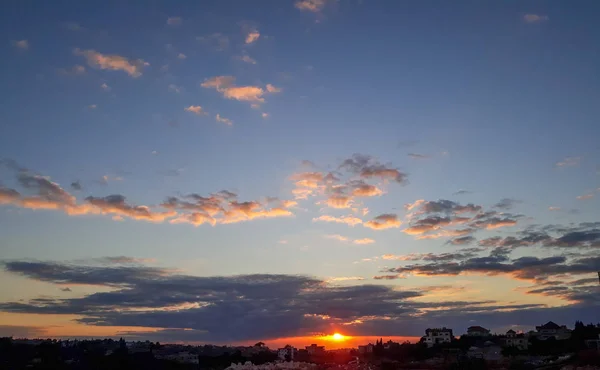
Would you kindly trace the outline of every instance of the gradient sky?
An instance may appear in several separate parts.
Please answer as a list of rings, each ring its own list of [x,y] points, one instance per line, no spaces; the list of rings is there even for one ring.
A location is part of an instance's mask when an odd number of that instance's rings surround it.
[[[500,332],[509,328],[528,330],[548,319],[571,326],[575,320],[597,320],[600,307],[597,272],[600,268],[600,123],[600,31],[597,2],[527,2],[303,0],[293,1],[231,1],[187,2],[6,2],[0,15],[4,53],[0,63],[0,280],[0,335],[73,337],[121,335],[167,341],[246,343],[254,340],[289,341],[338,331],[353,336],[419,337],[430,326],[451,326],[458,335],[473,324]]]

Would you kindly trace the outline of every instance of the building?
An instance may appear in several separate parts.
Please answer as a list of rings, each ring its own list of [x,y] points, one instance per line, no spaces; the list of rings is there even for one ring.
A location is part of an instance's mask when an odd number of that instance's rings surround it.
[[[305,348],[309,355],[320,355],[325,353],[325,347],[323,346],[319,346],[315,344],[311,344],[310,346],[306,346]]]
[[[600,333],[598,336],[598,339],[585,340],[585,344],[587,348],[600,350]]]
[[[429,328],[425,330],[426,335],[422,338],[424,343],[429,347],[432,347],[437,344],[450,343],[454,338],[452,329],[444,328]]]
[[[286,345],[285,347],[278,349],[277,353],[280,360],[285,361],[293,361],[297,354],[297,349],[289,345]]]
[[[480,326],[472,326],[467,329],[467,336],[479,337],[488,336],[490,335],[490,330],[484,328]]]
[[[358,350],[359,354],[368,354],[373,353],[374,346],[373,344],[369,344],[367,345],[360,345],[358,346]]]
[[[506,333],[505,346],[510,347],[515,347],[521,350],[526,350],[529,345],[529,339],[525,334],[521,333],[517,334],[514,330],[508,330]]]
[[[545,324],[540,326],[536,326],[536,331],[535,336],[540,340],[546,340],[550,338],[553,338],[557,340],[562,340],[569,339],[571,335],[571,331],[564,325],[561,326],[551,321]]]

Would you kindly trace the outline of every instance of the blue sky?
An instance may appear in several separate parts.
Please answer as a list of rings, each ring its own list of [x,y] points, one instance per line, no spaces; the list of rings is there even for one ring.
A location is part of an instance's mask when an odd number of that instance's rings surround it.
[[[40,315],[39,306],[15,307],[11,302],[45,296],[75,302],[108,289],[129,292],[132,281],[82,283],[79,279],[44,275],[34,266],[17,263],[48,263],[64,273],[68,267],[141,270],[149,266],[196,278],[248,274],[299,274],[321,279],[326,289],[348,289],[360,299],[364,285],[419,292],[408,301],[440,301],[440,291],[466,303],[485,300],[490,313],[500,305],[525,304],[550,316],[559,310],[590,312],[599,305],[589,281],[570,286],[567,293],[529,292],[559,278],[591,278],[600,266],[598,213],[600,150],[598,144],[600,33],[594,17],[600,5],[590,1],[573,4],[543,1],[498,3],[304,0],[300,1],[137,2],[57,2],[47,3],[11,2],[0,16],[4,48],[0,71],[0,159],[0,247],[4,278],[15,283],[0,288],[0,301],[10,317],[0,327],[25,326],[30,315]],[[332,318],[327,329],[310,322],[274,333],[216,334],[199,323],[197,340],[238,340],[296,336],[343,327],[352,335],[386,335],[376,318],[394,317],[398,335],[420,335],[421,328],[408,326],[394,312],[367,314],[358,309],[354,318]],[[98,323],[78,320],[82,312],[57,310],[64,330],[34,329],[49,335],[83,335]],[[499,313],[497,321],[483,316],[481,325],[499,329],[537,324]],[[562,257],[564,261],[544,261],[545,269],[524,273],[523,258]],[[189,208],[190,194],[215,195],[221,212],[207,212],[206,199]],[[122,322],[105,318],[115,334],[123,327],[156,328],[143,319]],[[321,216],[358,218],[356,225],[315,220]],[[178,340],[177,318],[161,329]],[[499,266],[470,269],[488,255]],[[546,236],[525,246],[514,241],[534,234]],[[200,212],[205,223],[195,226],[189,220],[191,212]],[[498,292],[485,292],[485,284],[498,284]],[[177,206],[166,207],[167,197],[176,197]],[[450,274],[446,262],[463,266]],[[137,260],[102,259],[111,256],[128,256]],[[495,237],[513,237],[502,246]],[[224,190],[237,194],[235,198],[222,197]],[[362,185],[370,195],[356,195]],[[475,207],[465,214],[461,207],[469,204]],[[72,283],[71,293],[58,289]],[[384,228],[368,223],[382,220]]]

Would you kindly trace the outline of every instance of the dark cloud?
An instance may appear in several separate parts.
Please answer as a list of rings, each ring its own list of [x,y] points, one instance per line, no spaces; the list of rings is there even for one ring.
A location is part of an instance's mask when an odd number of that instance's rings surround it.
[[[416,153],[408,153],[408,156],[413,159],[429,159],[430,157],[430,156],[422,154]]]
[[[463,236],[465,237],[460,237],[452,239],[447,242],[448,244],[460,246],[461,245],[467,245],[472,243],[476,241],[476,240],[477,239],[472,236]]]
[[[421,290],[404,290],[384,285],[335,286],[313,277],[294,275],[272,275],[264,274],[202,277],[179,274],[175,271],[137,263],[140,259],[121,257],[97,259],[98,265],[87,265],[51,262],[12,261],[4,264],[6,270],[35,280],[59,284],[80,284],[105,286],[113,289],[83,296],[64,299],[40,297],[26,302],[7,302],[0,304],[0,310],[6,312],[48,314],[72,314],[80,317],[77,321],[90,325],[101,325],[159,328],[161,338],[184,338],[190,341],[197,340],[221,342],[286,337],[318,332],[330,332],[341,325],[348,329],[349,334],[366,335],[374,333],[386,335],[385,328],[379,328],[379,322],[387,321],[397,332],[413,322],[430,319],[429,323],[436,322],[437,318],[460,317],[455,321],[467,323],[476,315],[513,310],[527,311],[541,305],[501,305],[493,301],[447,301],[425,302],[428,292],[440,290],[426,287]],[[534,266],[547,265],[551,262],[520,259],[512,262],[521,266]],[[491,258],[471,258],[469,263],[490,264],[499,263]],[[421,325],[401,332],[406,335],[419,335],[425,326]],[[397,274],[376,278],[386,280],[402,278]],[[180,335],[181,329],[186,329],[186,333]],[[136,331],[127,334],[135,337]]]
[[[479,241],[479,245],[486,247],[518,248],[535,246],[553,248],[586,249],[594,249],[600,247],[600,229],[598,223],[589,223],[585,223],[566,225],[556,225],[534,226],[522,231],[516,233],[516,236],[501,237],[497,236],[484,239]]]
[[[72,182],[71,185],[70,184],[72,190],[78,191],[82,190],[82,186],[79,180]]]
[[[46,329],[41,327],[29,326],[0,325],[0,337],[26,338],[38,338],[46,336]]]
[[[567,261],[566,256],[555,256],[542,258],[529,256],[509,260],[507,253],[493,253],[486,257],[474,257],[457,261],[446,260],[446,254],[437,255],[437,259],[432,256],[431,263],[411,264],[395,268],[384,269],[383,272],[403,274],[412,274],[433,276],[440,275],[459,275],[465,273],[476,273],[484,275],[491,275],[506,274],[518,279],[533,280],[542,280],[555,275],[563,274],[578,275],[591,273],[600,270],[600,257],[593,257],[579,258]]]
[[[64,292],[69,292],[73,291],[68,287],[63,288],[59,289]]]
[[[396,228],[401,225],[401,221],[399,220],[397,215],[393,214],[383,214],[376,217],[372,220],[365,223],[364,222],[364,226],[375,230],[379,230],[391,228]]]
[[[521,201],[514,199],[508,198],[504,198],[494,205],[494,208],[505,210],[511,209],[515,205],[521,203]]]
[[[406,276],[398,275],[380,275],[378,276],[373,276],[373,279],[378,280],[391,280],[404,279],[405,277]]]
[[[408,175],[393,167],[382,164],[372,157],[372,156],[360,154],[354,154],[351,158],[344,160],[340,166],[342,168],[357,174],[361,177],[365,179],[380,178],[378,179],[394,181],[401,184],[406,183]]]
[[[457,243],[468,243],[473,241],[471,234],[484,229],[490,230],[502,227],[515,226],[522,216],[494,211],[484,211],[482,206],[470,203],[465,205],[449,200],[440,199],[435,201],[418,200],[411,204],[407,204],[405,208],[408,212],[409,226],[403,230],[406,234],[415,235],[417,239],[432,239],[446,237],[454,237]]]

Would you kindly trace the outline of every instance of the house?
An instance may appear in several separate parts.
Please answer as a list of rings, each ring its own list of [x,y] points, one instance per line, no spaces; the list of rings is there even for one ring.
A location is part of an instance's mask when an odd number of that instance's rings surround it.
[[[297,352],[297,349],[289,345],[286,345],[285,347],[278,349],[277,354],[279,359],[283,361],[293,361],[296,356]]]
[[[521,350],[526,350],[529,345],[529,338],[522,333],[516,333],[513,329],[506,331],[505,346],[510,347],[515,347]]]
[[[491,331],[480,326],[472,326],[467,329],[467,336],[478,337],[489,336]]]
[[[540,340],[546,340],[552,338],[558,340],[562,340],[569,339],[571,335],[571,331],[564,325],[561,326],[551,321],[545,324],[540,326],[536,326],[536,331],[535,336]]]
[[[453,333],[452,329],[444,328],[429,328],[425,330],[425,335],[422,339],[425,344],[429,347],[432,347],[437,344],[450,343],[454,337],[453,338]]]

